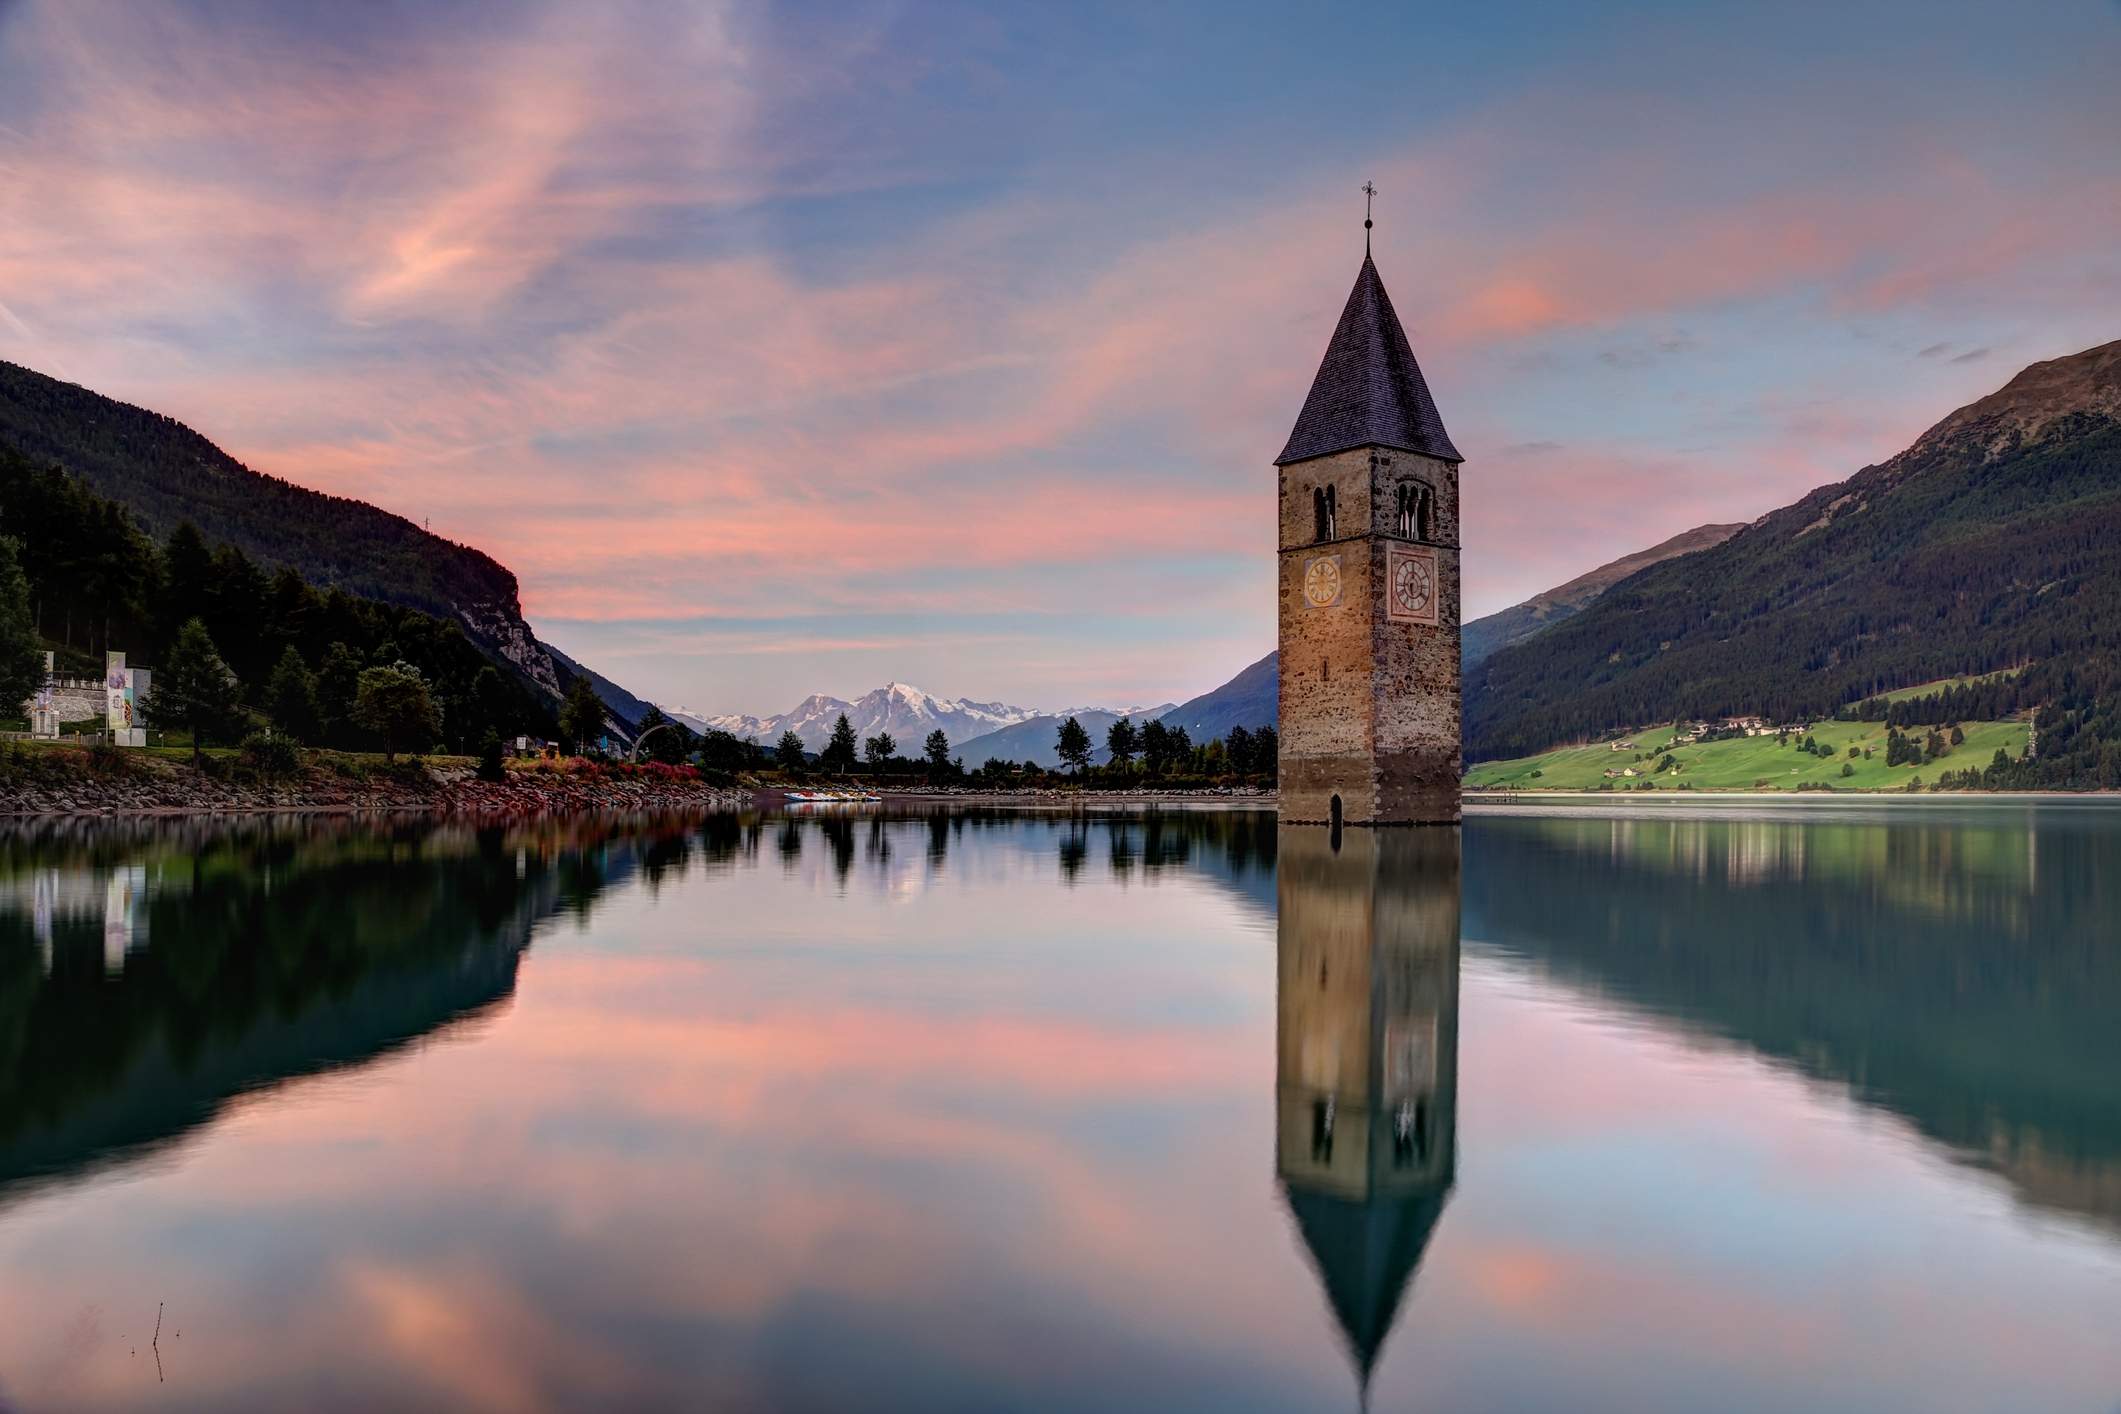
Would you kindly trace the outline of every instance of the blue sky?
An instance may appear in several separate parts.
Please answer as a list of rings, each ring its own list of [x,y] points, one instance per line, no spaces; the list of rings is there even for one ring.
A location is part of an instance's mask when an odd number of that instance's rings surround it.
[[[778,711],[814,689],[848,696],[895,676],[946,694],[1046,705],[1183,698],[1216,684],[1271,645],[1271,467],[1360,257],[1360,182],[1379,183],[1377,255],[1465,464],[1468,612],[1487,612],[1696,523],[1751,517],[1883,456],[2027,363],[2121,337],[2121,7],[2108,0],[2016,5],[1619,6],[317,5],[0,0],[0,355],[180,417],[261,469],[388,506],[508,562],[541,633],[649,697],[711,710]]]

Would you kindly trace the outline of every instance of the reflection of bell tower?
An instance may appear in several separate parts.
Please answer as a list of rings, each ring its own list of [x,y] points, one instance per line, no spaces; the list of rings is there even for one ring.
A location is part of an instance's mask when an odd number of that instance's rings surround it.
[[[1289,1206],[1351,1348],[1365,1390],[1403,1293],[1422,1255],[1454,1179],[1460,893],[1458,832],[1350,831],[1336,847],[1328,830],[1284,825],[1278,839],[1277,1169]]]

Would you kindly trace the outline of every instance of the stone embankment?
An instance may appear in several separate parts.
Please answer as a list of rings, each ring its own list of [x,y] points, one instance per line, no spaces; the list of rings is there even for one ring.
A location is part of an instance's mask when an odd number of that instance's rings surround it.
[[[437,765],[354,774],[310,767],[291,779],[269,781],[234,773],[217,775],[162,761],[129,761],[123,770],[50,770],[0,777],[0,815],[173,814],[287,811],[418,811],[438,814],[506,817],[590,811],[732,810],[752,803],[750,792],[713,786],[680,774],[591,771],[510,770],[502,782],[481,782],[469,768]]]

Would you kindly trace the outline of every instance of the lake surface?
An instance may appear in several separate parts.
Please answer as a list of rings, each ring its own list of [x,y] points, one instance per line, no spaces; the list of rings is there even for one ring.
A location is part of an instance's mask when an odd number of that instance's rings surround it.
[[[2121,810],[2094,804],[1838,803],[1495,811],[1454,830],[1327,833],[1240,811],[1078,818],[1025,814],[581,821],[493,830],[324,820],[43,824],[0,832],[0,1409],[1318,1410],[1431,1410],[2121,1410]]]

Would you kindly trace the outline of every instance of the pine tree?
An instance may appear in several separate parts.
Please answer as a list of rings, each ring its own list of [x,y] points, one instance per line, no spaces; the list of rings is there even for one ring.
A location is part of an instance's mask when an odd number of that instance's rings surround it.
[[[327,650],[316,677],[315,691],[321,742],[344,748],[353,746],[354,708],[359,676],[362,668],[359,658],[344,641],[333,641]]]
[[[791,773],[801,771],[805,764],[805,747],[800,737],[793,729],[784,731],[776,745],[774,756],[776,766],[782,771]]]
[[[1061,761],[1079,773],[1088,766],[1092,748],[1088,733],[1074,716],[1069,716],[1057,728],[1057,753]]]
[[[470,685],[467,714],[470,720],[462,724],[466,740],[483,739],[484,735],[490,733],[504,740],[516,734],[517,727],[507,686],[500,674],[491,664],[480,666]]]
[[[313,744],[318,738],[318,706],[316,681],[298,650],[290,644],[283,652],[267,683],[264,705],[267,714],[278,731],[302,744]]]
[[[1121,716],[1108,727],[1106,747],[1112,765],[1123,768],[1129,765],[1138,751],[1140,743],[1139,732],[1129,716]]]
[[[1139,734],[1139,747],[1147,772],[1153,776],[1160,776],[1164,774],[1171,760],[1170,730],[1160,721],[1152,720],[1141,728]]]
[[[43,682],[41,654],[30,605],[28,580],[21,567],[17,544],[12,538],[0,537],[0,715],[13,716]]]
[[[201,762],[203,741],[210,735],[223,735],[232,716],[238,684],[217,650],[203,622],[196,617],[187,621],[178,631],[161,668],[154,676],[151,692],[142,707],[142,716],[156,727],[187,729],[191,734],[194,766]]]
[[[821,763],[826,769],[841,772],[850,772],[855,768],[857,744],[856,734],[848,718],[843,713],[838,716],[827,745],[821,755]]]
[[[584,754],[594,748],[604,733],[605,723],[604,707],[588,677],[581,674],[572,681],[561,710],[558,725],[565,746],[574,754]]]
[[[476,774],[481,781],[496,783],[505,780],[506,774],[502,744],[499,736],[489,730],[481,743]]]
[[[203,621],[212,613],[214,576],[211,551],[195,526],[185,520],[169,535],[162,557],[162,584],[159,609],[161,628],[157,645],[164,648],[173,643],[183,625],[194,618]]]
[[[929,733],[924,744],[924,755],[931,777],[939,778],[948,773],[950,761],[950,744],[946,733],[938,727]]]

